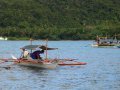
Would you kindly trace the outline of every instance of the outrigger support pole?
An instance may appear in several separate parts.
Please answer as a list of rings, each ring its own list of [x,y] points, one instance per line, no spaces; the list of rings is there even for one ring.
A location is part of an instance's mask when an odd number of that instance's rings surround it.
[[[31,37],[30,39],[30,45],[32,45],[32,43],[33,39]],[[32,54],[32,50],[31,48],[31,52]]]
[[[44,59],[47,59],[48,52],[47,52],[48,40],[47,38],[46,40],[46,58]]]

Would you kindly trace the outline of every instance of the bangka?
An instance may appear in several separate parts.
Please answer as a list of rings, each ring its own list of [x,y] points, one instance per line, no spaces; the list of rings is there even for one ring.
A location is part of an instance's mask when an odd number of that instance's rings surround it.
[[[29,57],[25,59],[21,58],[17,59],[15,62],[15,64],[25,66],[29,66],[42,68],[53,69],[57,67],[58,65],[61,66],[72,66],[81,65],[85,65],[88,63],[82,62],[75,61],[75,59],[58,59],[60,58],[54,59],[49,59],[46,57],[47,58],[40,60],[42,59],[38,59],[36,60],[32,59]],[[48,50],[54,50],[59,48],[49,48],[45,46],[41,45],[28,45],[21,48],[23,48],[29,50],[35,50],[36,48],[40,48],[47,51]],[[46,54],[47,56],[47,53]]]
[[[118,44],[118,41],[115,36],[115,39],[111,38],[106,37],[108,36],[104,37],[101,37],[97,36],[96,41],[96,43],[91,45],[94,47],[102,47],[115,46]]]
[[[33,59],[29,56],[26,58],[18,58],[15,62],[15,64],[25,66],[36,67],[48,69],[53,69],[57,67],[58,65],[58,60],[56,59],[49,59],[46,57],[47,58],[40,60],[42,59]],[[23,48],[29,50],[35,50],[36,48],[40,48],[44,50],[54,50],[58,48],[49,48],[45,46],[41,45],[28,45],[21,48]]]
[[[23,49],[29,51],[30,53],[28,53],[27,57],[23,57],[17,58],[14,56],[12,56],[12,59],[3,59],[5,58],[1,59],[3,58],[0,59],[2,62],[0,63],[9,62],[14,62],[14,64],[22,66],[35,67],[47,69],[53,69],[57,67],[58,66],[74,66],[81,65],[85,65],[88,63],[76,61],[76,59],[67,59],[53,58],[52,59],[48,58],[48,50],[55,50],[59,48],[50,48],[47,46],[47,42],[46,45],[34,45],[33,46],[32,41],[30,45],[23,46],[25,47],[19,48],[23,50]],[[32,58],[31,53],[33,53],[33,51],[36,51],[36,49],[41,49],[45,51],[45,58],[34,59]]]

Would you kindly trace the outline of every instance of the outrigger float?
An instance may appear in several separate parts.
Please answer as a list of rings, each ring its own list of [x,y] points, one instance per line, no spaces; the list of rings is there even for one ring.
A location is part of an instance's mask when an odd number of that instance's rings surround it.
[[[84,62],[72,61],[60,61],[58,64],[58,65],[63,66],[76,66],[81,65],[85,65],[88,64]]]

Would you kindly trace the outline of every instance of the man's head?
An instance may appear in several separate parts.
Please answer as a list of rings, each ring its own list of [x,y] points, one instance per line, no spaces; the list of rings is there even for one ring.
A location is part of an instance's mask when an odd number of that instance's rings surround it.
[[[44,50],[42,48],[41,53],[44,53]]]

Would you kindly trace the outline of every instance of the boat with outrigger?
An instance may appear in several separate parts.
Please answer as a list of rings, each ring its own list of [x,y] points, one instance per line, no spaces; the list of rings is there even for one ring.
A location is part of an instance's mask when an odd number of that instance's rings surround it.
[[[91,45],[94,47],[106,47],[117,46],[118,45],[118,41],[115,35],[115,38],[109,38],[106,36],[107,37],[103,37],[97,36],[94,44]]]
[[[24,57],[16,58],[16,57],[12,55],[12,59],[0,59],[0,60],[5,61],[2,63],[7,62],[14,62],[15,65],[17,65],[31,67],[35,67],[47,69],[54,69],[59,66],[73,66],[84,65],[88,64],[86,62],[82,62],[76,61],[78,59],[66,59],[54,58],[50,59],[52,58],[48,58],[48,51],[51,50],[58,50],[58,48],[52,48],[48,47],[47,42],[46,45],[33,45],[32,42],[32,40],[30,45],[23,46],[22,49],[24,49],[30,51],[30,52],[25,59]],[[31,55],[36,49],[39,49],[37,48],[44,50],[45,52],[45,58],[35,59],[32,58]]]
[[[26,58],[17,58],[19,59],[16,58],[15,64],[25,66],[36,67],[49,69],[53,69],[57,67],[58,65],[58,60],[56,59],[49,59],[48,60],[47,55],[45,59],[33,59],[30,55],[29,53]],[[36,50],[36,48],[39,48],[43,50],[46,50],[46,56],[47,54],[47,50],[55,50],[58,48],[49,48],[43,45],[27,45],[21,48],[23,49],[30,50],[32,54],[33,49],[34,50]],[[14,57],[13,59],[15,59]]]
[[[53,69],[57,67],[58,66],[76,66],[80,65],[84,65],[88,64],[84,62],[79,62],[75,60],[77,59],[63,59],[57,58],[51,59],[47,58],[47,50],[55,50],[59,48],[49,48],[43,45],[28,45],[21,48],[23,48],[29,50],[36,50],[36,48],[39,48],[43,50],[46,50],[46,55],[45,59],[40,60],[42,59],[32,59],[29,55],[28,58],[20,58],[16,59],[15,64],[25,66],[36,67],[49,69]],[[15,59],[14,57],[13,59]]]

